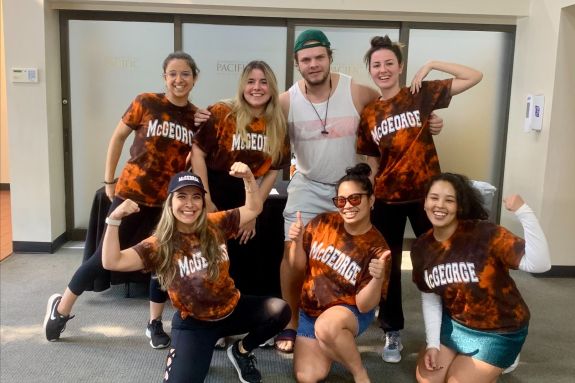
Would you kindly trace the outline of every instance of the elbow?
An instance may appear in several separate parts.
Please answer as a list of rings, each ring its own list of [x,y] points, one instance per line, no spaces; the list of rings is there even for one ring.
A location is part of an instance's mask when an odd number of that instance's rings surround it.
[[[114,264],[106,255],[104,251],[102,254],[102,266],[105,270],[114,271],[115,269]]]
[[[551,264],[550,260],[549,259],[546,263],[541,265],[541,266],[537,272],[539,273],[543,273],[548,271],[551,270],[552,265]]]
[[[483,77],[483,73],[479,71],[477,71],[477,74],[475,84],[476,84],[482,81]]]
[[[376,305],[370,304],[372,305],[368,305],[364,303],[360,302],[356,302],[356,306],[358,310],[361,314],[364,314],[369,312],[374,309]]]
[[[109,261],[107,261],[103,256],[102,261],[102,265],[105,270],[110,270],[111,272],[112,268],[110,264]]]
[[[379,303],[379,299],[373,299],[373,297],[366,296],[360,297],[361,296],[356,296],[356,306],[359,312],[363,314],[367,313],[374,309],[378,304]]]

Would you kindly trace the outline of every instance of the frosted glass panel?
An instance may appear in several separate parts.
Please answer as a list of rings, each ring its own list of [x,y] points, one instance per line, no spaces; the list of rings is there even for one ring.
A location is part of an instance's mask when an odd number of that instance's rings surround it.
[[[432,59],[459,63],[473,67],[484,73],[483,79],[478,85],[463,93],[453,97],[449,108],[437,111],[444,119],[444,128],[440,135],[434,137],[442,170],[463,173],[473,179],[485,181],[497,186],[499,182],[499,173],[502,167],[503,141],[506,126],[505,113],[509,98],[507,88],[510,77],[510,57],[513,55],[508,53],[512,48],[511,34],[500,32],[477,31],[429,30],[410,30],[409,59],[407,70],[407,83],[409,84],[417,70],[427,61]],[[441,72],[432,71],[426,79],[446,78],[451,76]]]
[[[287,29],[283,27],[256,26],[215,25],[207,24],[183,24],[183,47],[185,51],[192,55],[200,69],[200,76],[191,96],[193,103],[200,107],[205,107],[219,100],[234,97],[237,91],[238,82],[242,71],[246,64],[253,60],[262,60],[268,63],[275,73],[280,91],[285,90],[285,54],[287,42]]]
[[[162,77],[162,61],[173,49],[173,24],[158,23],[72,20],[69,24],[70,70],[72,141],[74,204],[74,223],[76,228],[87,228],[90,210],[95,191],[102,186],[107,149],[110,138],[123,113],[138,93],[147,92],[161,92],[165,89]],[[132,134],[126,141],[123,154],[118,164],[116,175],[119,175],[127,158],[128,151],[133,138]]]
[[[331,71],[344,73],[352,76],[356,82],[364,84],[375,88],[363,59],[366,52],[370,47],[370,42],[371,38],[378,35],[383,36],[387,34],[394,42],[399,39],[399,29],[379,29],[361,28],[331,27],[303,26],[297,26],[295,29],[295,40],[301,32],[307,29],[320,29],[325,33],[330,42],[333,53],[333,62],[331,66]],[[294,82],[302,78],[296,67],[294,70]]]

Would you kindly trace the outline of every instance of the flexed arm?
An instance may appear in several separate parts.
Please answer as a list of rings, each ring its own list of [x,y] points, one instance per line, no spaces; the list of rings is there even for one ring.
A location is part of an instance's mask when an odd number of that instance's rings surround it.
[[[521,259],[518,269],[529,272],[543,272],[547,271],[551,268],[551,264],[548,244],[545,235],[533,210],[526,204],[520,195],[515,194],[504,198],[504,204],[506,209],[515,213],[522,225],[524,230],[525,242],[525,254]]]
[[[245,188],[245,204],[239,208],[240,214],[240,220],[239,227],[254,219],[260,214],[263,208],[263,202],[259,190],[259,186],[249,166],[241,162],[235,162],[231,167],[229,173],[232,176],[243,179]]]
[[[421,88],[422,82],[431,70],[438,70],[450,74],[454,77],[451,88],[450,95],[456,95],[463,92],[472,87],[481,81],[483,74],[475,69],[460,64],[438,61],[429,61],[420,68],[414,76],[411,83],[411,93],[416,94]]]
[[[136,251],[131,248],[126,249],[122,251],[120,248],[119,235],[119,227],[123,218],[139,211],[139,206],[133,201],[128,199],[121,203],[109,216],[102,245],[102,264],[105,269],[117,271],[134,271],[143,269],[144,265]]]

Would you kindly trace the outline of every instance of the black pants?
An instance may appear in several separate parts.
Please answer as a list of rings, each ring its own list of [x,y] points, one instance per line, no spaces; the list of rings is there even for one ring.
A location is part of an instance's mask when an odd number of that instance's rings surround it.
[[[230,262],[230,275],[234,281],[237,288],[244,293],[255,295],[259,295],[257,286],[253,284],[254,274],[254,256],[260,249],[257,244],[259,231],[256,226],[256,236],[244,244],[240,244],[238,239],[229,239],[227,242],[227,249]],[[214,203],[220,211],[236,208],[244,205],[245,201],[245,188],[243,180],[229,175],[229,171],[220,172],[209,170],[208,175],[211,197]]]
[[[379,319],[381,327],[384,331],[396,331],[404,328],[404,318],[402,304],[401,275],[402,251],[405,227],[408,217],[416,237],[431,229],[431,225],[423,209],[423,202],[421,201],[398,204],[389,204],[380,200],[376,200],[372,214],[372,222],[377,229],[381,232],[390,248],[392,257],[390,278],[387,296],[387,298],[380,301]]]
[[[172,345],[167,356],[164,382],[189,383],[199,383],[203,382],[208,372],[217,339],[221,337],[247,333],[242,342],[243,346],[247,351],[251,351],[283,329],[288,322],[291,314],[290,309],[286,302],[278,298],[242,295],[234,311],[226,318],[216,321],[202,321],[189,317],[182,321],[179,310],[175,313],[172,322]]]
[[[162,210],[162,207],[148,207],[140,204],[140,211],[123,218],[119,230],[120,249],[124,249],[135,245],[144,239],[150,236],[158,221]],[[76,295],[81,295],[92,283],[97,278],[99,274],[105,271],[102,265],[102,240],[93,255],[89,258],[77,269],[67,287]],[[155,302],[161,303],[167,300],[167,293],[159,289],[159,285],[155,279],[151,279],[151,283],[155,283],[153,287],[156,291],[153,295]],[[115,196],[108,212],[108,215],[125,200]]]

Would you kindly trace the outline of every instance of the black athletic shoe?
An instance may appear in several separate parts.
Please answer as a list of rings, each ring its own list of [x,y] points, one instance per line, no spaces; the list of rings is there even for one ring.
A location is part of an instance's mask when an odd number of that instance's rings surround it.
[[[261,383],[261,375],[255,365],[257,362],[255,355],[251,353],[244,354],[240,353],[238,346],[239,340],[230,345],[227,351],[228,357],[234,366],[238,374],[239,380],[244,383]]]
[[[171,342],[171,340],[169,336],[163,329],[162,323],[161,319],[155,319],[150,323],[148,323],[146,331],[146,335],[150,340],[150,346],[155,349],[160,349],[165,348],[169,346]]]
[[[45,332],[46,337],[48,341],[54,341],[59,339],[61,334],[65,329],[67,321],[75,317],[69,315],[65,316],[58,313],[57,308],[62,298],[61,294],[54,294],[48,300],[46,312],[43,325]]]

